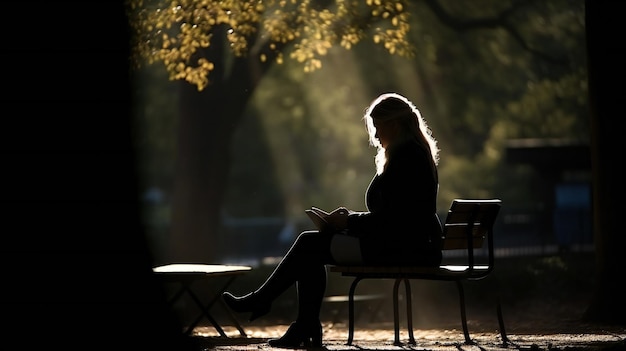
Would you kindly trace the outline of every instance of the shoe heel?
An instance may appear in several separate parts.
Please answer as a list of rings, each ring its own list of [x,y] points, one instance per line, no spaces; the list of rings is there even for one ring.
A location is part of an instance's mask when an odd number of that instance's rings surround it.
[[[301,348],[301,346],[315,348],[322,348],[322,324],[306,326],[297,323],[292,323],[286,333],[281,338],[269,340],[268,342],[271,347],[284,348]]]
[[[322,346],[322,337],[323,331],[321,325],[319,325],[311,328],[309,338],[306,339],[311,343],[307,346],[315,347],[319,347],[318,348]]]

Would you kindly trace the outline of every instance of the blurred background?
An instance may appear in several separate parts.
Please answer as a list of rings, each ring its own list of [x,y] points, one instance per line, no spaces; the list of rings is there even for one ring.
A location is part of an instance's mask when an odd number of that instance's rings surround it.
[[[243,5],[237,10],[189,4],[167,11],[167,2],[145,2],[132,17],[138,39],[151,48],[136,55],[138,67],[133,73],[133,112],[143,219],[156,265],[177,262],[241,264],[253,266],[253,273],[237,280],[231,289],[242,294],[260,285],[301,231],[315,228],[303,211],[313,205],[329,211],[339,206],[365,211],[364,193],[374,173],[374,148],[369,146],[362,118],[365,107],[382,92],[399,92],[414,102],[424,116],[440,146],[438,207],[442,221],[453,198],[500,198],[504,203],[495,227],[495,245],[500,275],[495,281],[506,287],[503,296],[529,311],[544,311],[557,300],[571,313],[583,313],[593,285],[593,262],[590,110],[588,86],[585,0],[527,1],[484,0],[468,2],[429,0],[423,1],[361,1],[346,18],[340,18],[339,2],[267,3],[255,12]],[[430,312],[421,308],[421,322],[434,320],[449,297],[444,287],[421,282],[415,294],[432,302]],[[295,308],[295,294],[286,294],[274,316],[287,321]],[[331,275],[326,295],[346,294],[349,280]],[[391,290],[390,284],[364,282],[361,291],[381,295]],[[224,26],[207,26],[200,19],[205,11],[223,20]],[[474,307],[491,303],[481,290],[475,292]],[[322,312],[330,319],[345,315],[331,304]],[[537,296],[543,301],[537,308],[527,302]],[[194,64],[196,58],[206,58],[211,64]],[[207,48],[183,44],[193,42],[209,44]],[[186,48],[194,54],[179,55]],[[392,311],[371,305],[379,311]]]
[[[8,112],[2,140],[5,233],[1,248],[6,285],[2,292],[4,335],[28,349],[57,343],[70,350],[98,344],[104,349],[137,342],[153,349],[165,349],[168,342],[179,344],[179,329],[151,269],[154,265],[177,262],[246,263],[255,268],[231,286],[239,294],[260,283],[300,230],[314,228],[303,213],[307,207],[364,209],[364,191],[374,172],[374,150],[368,146],[361,117],[365,106],[382,91],[398,91],[417,103],[441,146],[439,210],[443,217],[452,198],[502,198],[504,206],[496,224],[496,280],[528,319],[514,319],[534,325],[537,317],[554,317],[548,312],[558,308],[578,317],[583,310],[602,321],[624,322],[624,300],[621,295],[624,238],[620,230],[623,192],[623,155],[622,131],[613,124],[622,116],[624,52],[619,34],[622,13],[621,2],[593,0],[457,1],[446,0],[392,1],[189,1],[126,0],[82,3],[78,13],[59,1],[9,3],[2,60],[6,89],[0,97]],[[413,291],[436,302],[444,288],[420,289]],[[331,277],[328,294],[345,293],[345,282]],[[294,295],[280,302],[291,314]],[[49,322],[64,315],[64,323]]]
[[[214,39],[204,55],[211,58],[215,50],[227,58],[216,62],[204,89],[180,78],[173,78],[156,54],[146,57],[133,76],[135,139],[138,155],[143,217],[157,264],[184,261],[260,265],[282,255],[300,231],[314,227],[303,211],[312,205],[329,210],[341,206],[364,211],[364,193],[374,173],[374,148],[369,146],[362,118],[365,107],[381,92],[396,91],[412,99],[428,122],[441,147],[439,209],[443,219],[453,198],[501,198],[504,204],[497,223],[495,242],[499,255],[531,254],[593,250],[591,208],[590,124],[586,68],[585,5],[583,0],[525,1],[480,0],[471,2],[441,1],[400,2],[409,17],[397,17],[407,25],[406,40],[414,49],[410,56],[373,40],[377,26],[388,26],[382,19],[362,29],[363,39],[347,48],[333,42],[324,47],[315,70],[287,54],[300,44],[289,43],[281,49],[286,54],[256,70],[252,68],[259,60],[251,46],[243,58],[236,56],[225,42]],[[377,5],[393,17],[398,10],[384,2],[365,2],[373,14]],[[335,11],[333,3],[317,2],[316,12]],[[302,37],[323,33],[322,28],[301,33]]]

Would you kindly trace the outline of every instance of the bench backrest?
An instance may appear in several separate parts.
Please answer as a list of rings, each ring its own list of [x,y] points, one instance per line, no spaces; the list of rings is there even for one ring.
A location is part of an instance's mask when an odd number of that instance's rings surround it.
[[[487,254],[490,267],[493,263],[493,227],[501,205],[501,199],[454,199],[448,211],[443,230],[443,250],[466,250],[468,263],[471,267],[474,263],[475,249],[483,248],[485,240],[487,241]]]
[[[492,232],[494,223],[501,206],[501,199],[479,200],[454,199],[448,211],[443,230],[444,244],[443,250],[465,249],[469,247],[478,248],[482,248],[484,239],[488,237]]]

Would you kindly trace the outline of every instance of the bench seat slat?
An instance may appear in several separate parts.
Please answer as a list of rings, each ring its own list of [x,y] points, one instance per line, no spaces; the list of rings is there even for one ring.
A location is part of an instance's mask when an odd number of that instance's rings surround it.
[[[384,273],[388,274],[401,273],[424,273],[448,271],[453,272],[461,272],[469,270],[469,265],[443,265],[439,267],[391,267],[369,266],[331,266],[330,270],[333,272],[348,273]],[[475,270],[486,270],[490,267],[486,265],[477,265],[472,268]]]

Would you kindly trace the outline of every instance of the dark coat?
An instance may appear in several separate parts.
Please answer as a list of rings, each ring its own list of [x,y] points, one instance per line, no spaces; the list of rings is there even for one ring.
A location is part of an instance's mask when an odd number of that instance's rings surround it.
[[[438,190],[438,178],[436,166],[432,162],[430,152],[415,142],[407,142],[395,147],[384,172],[380,175],[375,175],[369,185],[366,194],[367,212],[356,212],[349,215],[347,235],[360,237],[361,249],[364,263],[371,264],[391,265],[398,264],[437,265],[441,262],[441,240],[442,228],[437,213],[436,205]]]

